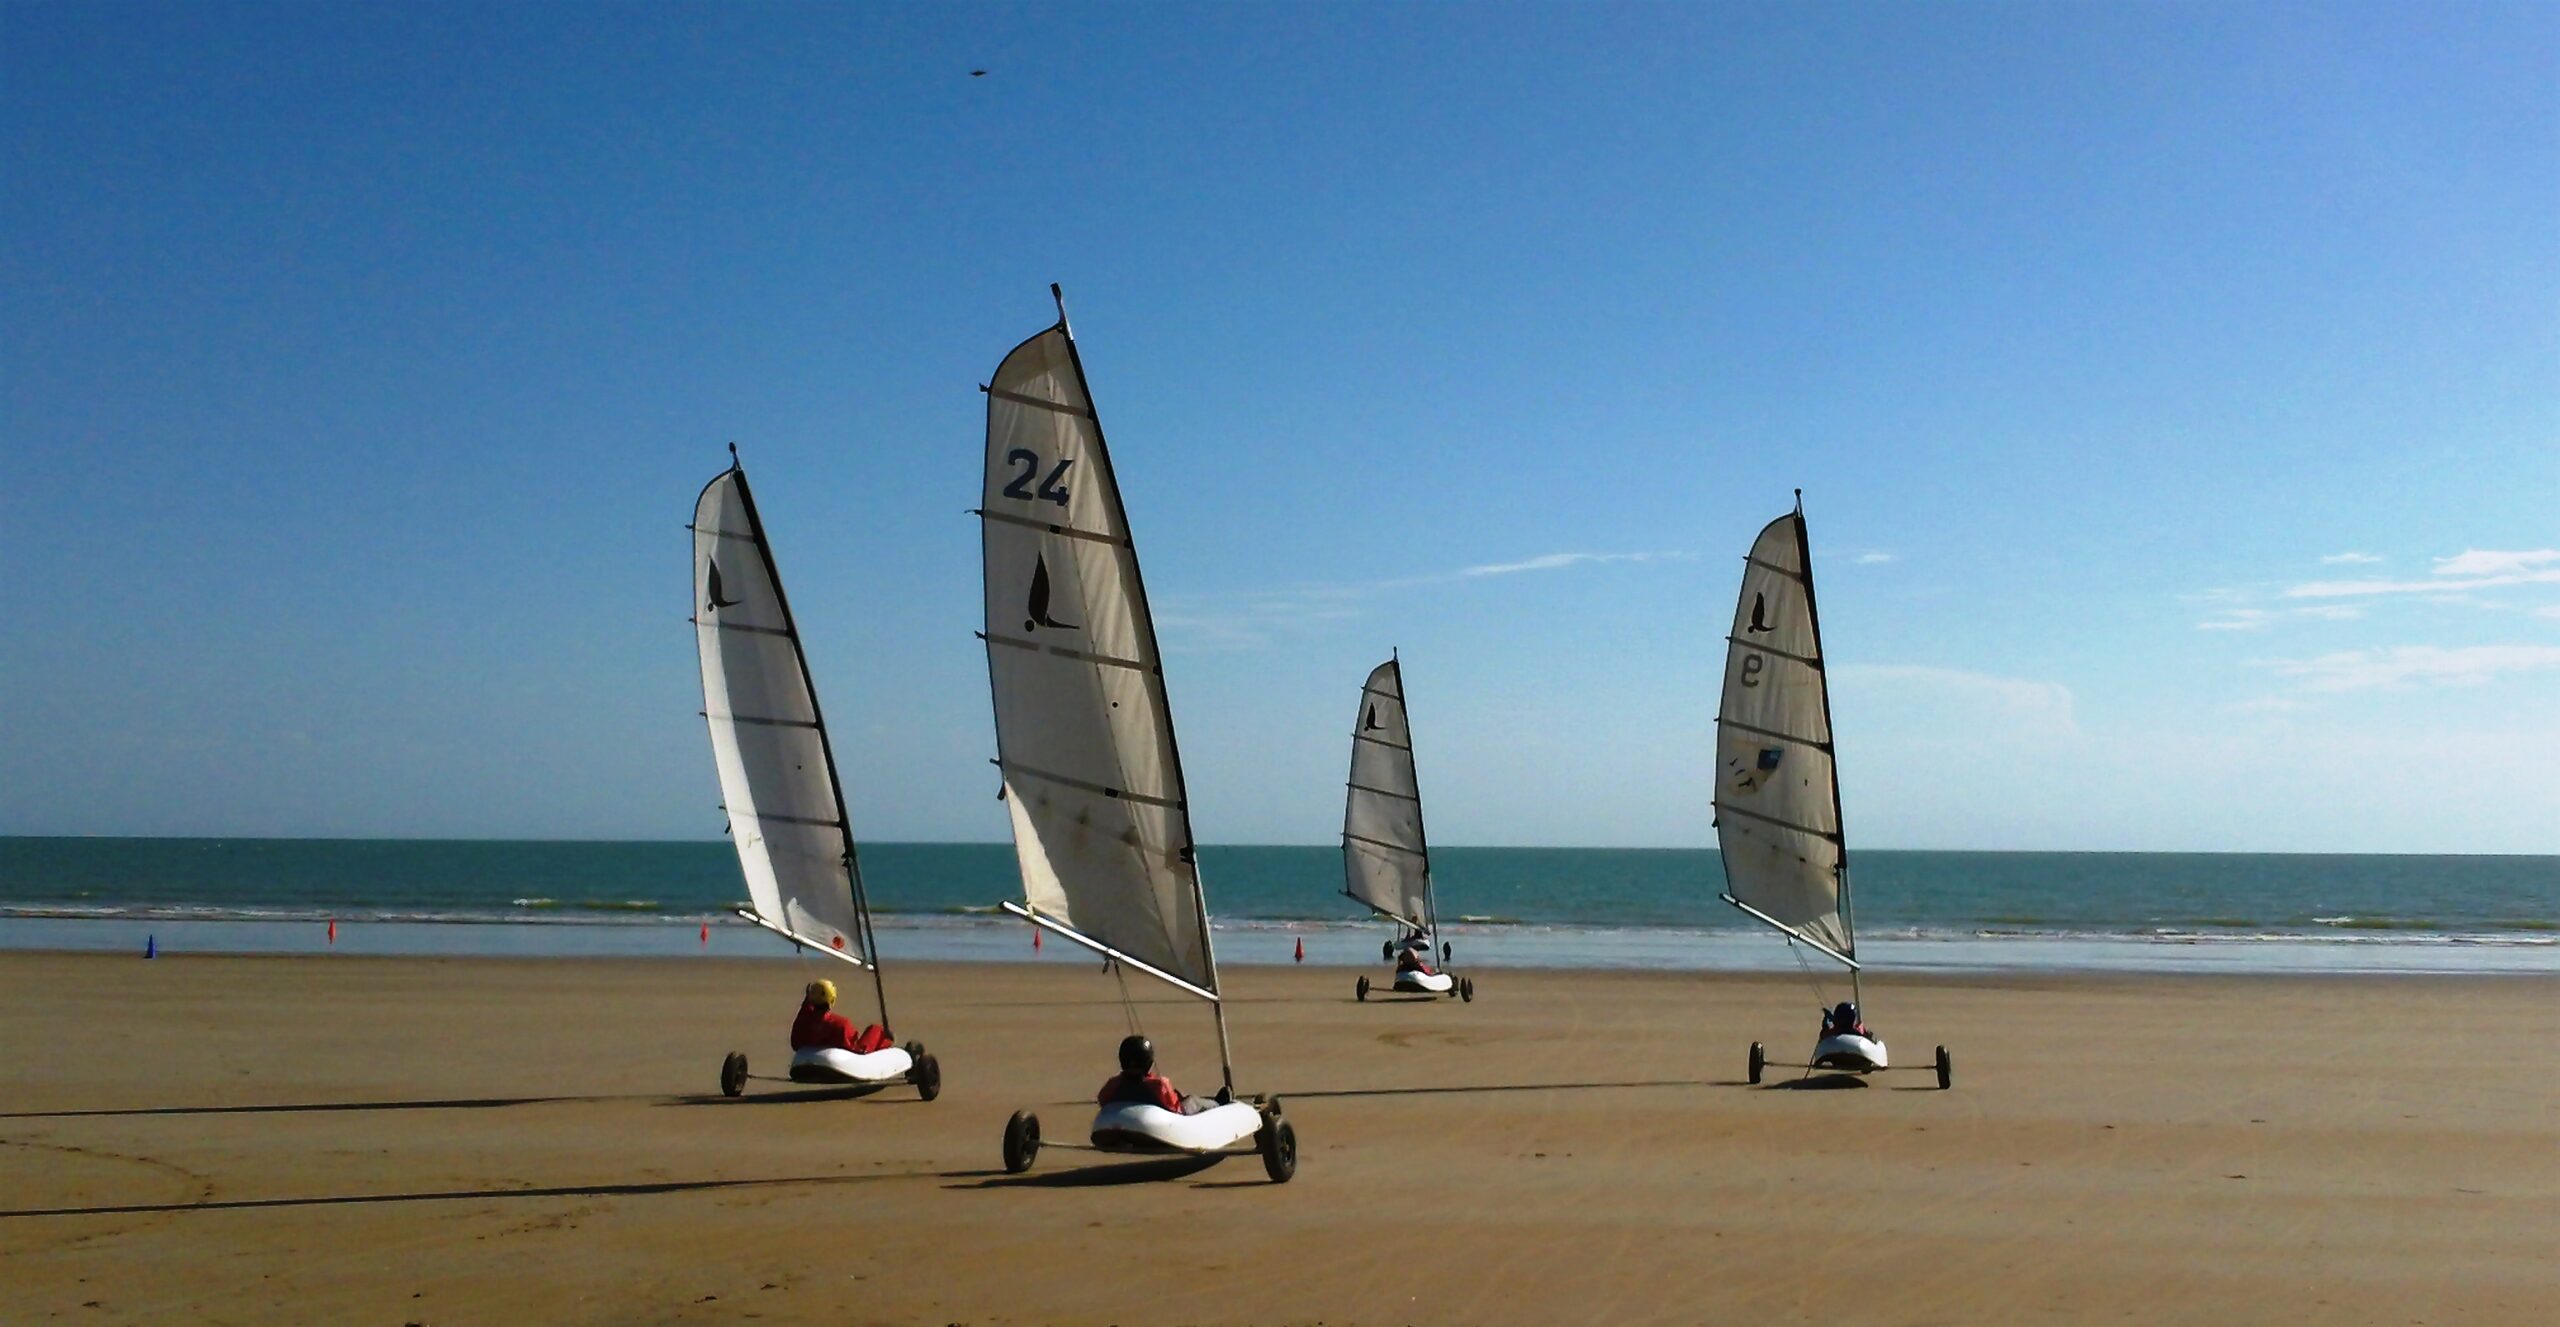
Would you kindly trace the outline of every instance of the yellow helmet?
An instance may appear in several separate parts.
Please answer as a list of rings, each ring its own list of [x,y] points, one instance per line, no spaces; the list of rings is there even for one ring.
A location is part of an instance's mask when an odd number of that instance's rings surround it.
[[[830,1008],[836,1002],[837,994],[834,984],[828,980],[821,979],[810,982],[806,989],[806,998],[808,1002],[823,1008]]]

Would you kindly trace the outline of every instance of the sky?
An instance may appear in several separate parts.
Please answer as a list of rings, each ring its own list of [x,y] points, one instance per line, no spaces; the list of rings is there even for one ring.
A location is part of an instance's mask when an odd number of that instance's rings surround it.
[[[739,444],[800,621],[862,838],[1001,840],[978,591],[979,382],[1066,297],[1148,576],[1201,841],[1332,842],[1360,678],[1400,649],[1436,842],[1707,847],[1715,694],[1744,550],[1801,487],[1817,572],[1852,848],[2560,853],[2560,10],[2544,4],[1686,5],[6,4],[0,33],[0,833],[711,839],[723,832],[688,619],[691,501]]]

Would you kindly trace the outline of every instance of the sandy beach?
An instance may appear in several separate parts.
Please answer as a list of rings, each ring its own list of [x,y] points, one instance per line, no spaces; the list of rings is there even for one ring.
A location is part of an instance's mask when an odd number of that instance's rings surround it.
[[[853,1101],[760,1081],[735,1102],[713,1092],[721,1053],[738,1047],[774,1073],[802,969],[740,961],[124,957],[0,956],[0,1318],[13,1322],[1324,1322],[2533,1322],[2560,1296],[2560,991],[2548,979],[2092,977],[1877,980],[1868,1007],[1901,1061],[1954,1050],[1955,1090],[1903,1073],[1847,1090],[1750,1089],[1739,1083],[1749,1041],[1796,1051],[1814,1020],[1801,981],[1750,977],[1479,970],[1475,1004],[1355,1004],[1348,969],[1237,968],[1228,975],[1241,1088],[1284,1095],[1302,1150],[1294,1183],[1268,1185],[1257,1161],[1127,1162],[1053,1150],[1022,1178],[1000,1173],[997,1138],[1012,1109],[1038,1106],[1053,1137],[1077,1135],[1125,1018],[1113,983],[1083,961],[899,967],[890,990],[900,1036],[925,1040],[945,1064],[946,1092],[929,1105],[904,1088]],[[1215,1043],[1201,1006],[1148,995],[1137,1011],[1184,1087],[1215,1087]]]

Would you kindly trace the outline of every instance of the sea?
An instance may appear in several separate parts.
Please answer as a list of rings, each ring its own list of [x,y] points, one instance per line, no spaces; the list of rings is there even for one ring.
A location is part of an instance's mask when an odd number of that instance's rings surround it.
[[[732,916],[744,895],[736,857],[728,843],[0,837],[0,948],[145,952],[792,956],[793,945]],[[1852,859],[1859,956],[1871,969],[2560,974],[2560,857],[1911,851],[1867,850]],[[1721,902],[1721,864],[1714,850],[1442,847],[1432,853],[1439,907],[1458,963],[1540,967],[1779,970],[1827,963]],[[1011,847],[1003,843],[871,843],[859,850],[884,960],[1094,961],[1053,939],[1035,951],[1029,929],[994,906],[1020,894]],[[1201,847],[1216,946],[1223,962],[1374,964],[1386,929],[1341,892],[1341,850],[1329,845]]]

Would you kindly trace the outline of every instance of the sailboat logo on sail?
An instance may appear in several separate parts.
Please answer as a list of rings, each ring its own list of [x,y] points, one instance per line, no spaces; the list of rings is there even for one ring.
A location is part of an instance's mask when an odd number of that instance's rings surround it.
[[[741,601],[724,598],[721,574],[715,560],[705,559],[708,567],[707,584],[708,595],[706,611],[716,611],[722,608],[738,606]]]
[[[1029,631],[1044,627],[1062,630],[1076,630],[1076,625],[1055,620],[1051,615],[1052,590],[1050,576],[1043,556],[1035,559],[1035,569],[1028,594],[1025,630]]]
[[[1747,627],[1747,632],[1754,634],[1768,633],[1775,629],[1767,622],[1766,612],[1767,606],[1765,593],[1755,593],[1750,622]]]
[[[1784,754],[1783,748],[1765,747],[1758,751],[1756,761],[1747,766],[1740,756],[1728,762],[1728,768],[1733,771],[1732,783],[1737,792],[1753,792],[1766,783],[1769,777],[1778,769]]]

